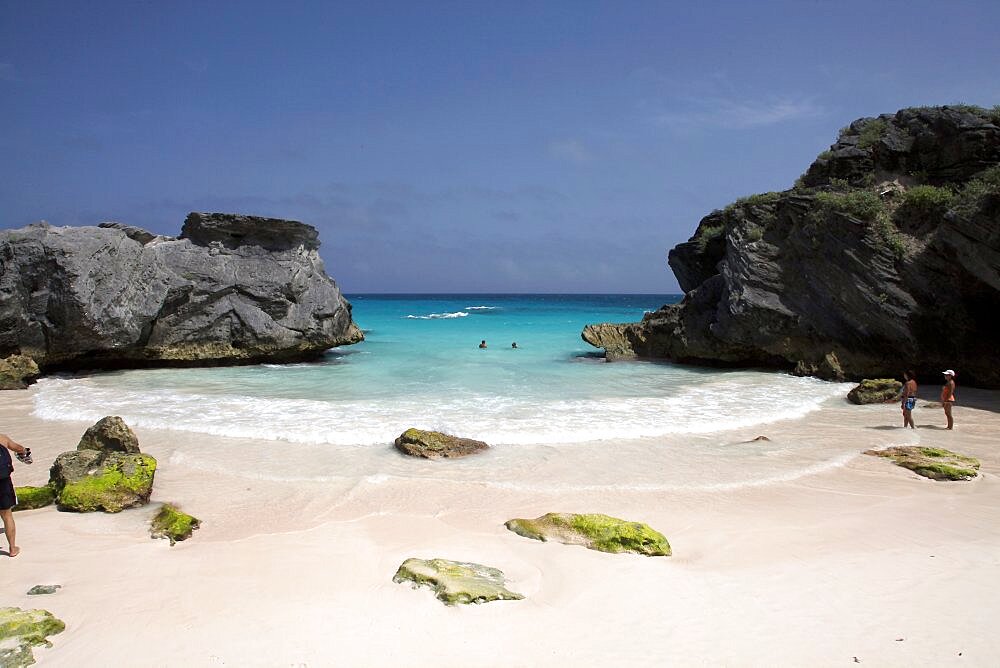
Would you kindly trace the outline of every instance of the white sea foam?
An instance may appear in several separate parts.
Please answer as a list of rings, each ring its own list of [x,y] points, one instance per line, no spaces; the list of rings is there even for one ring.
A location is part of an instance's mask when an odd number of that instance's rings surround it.
[[[490,306],[481,305],[479,306],[469,306],[465,307],[465,310],[470,311],[481,311],[496,310],[500,307]]]
[[[766,389],[737,379],[690,385],[681,395],[559,399],[536,396],[450,395],[434,397],[425,395],[369,399],[334,400],[274,398],[236,394],[210,394],[169,389],[131,389],[89,379],[43,379],[34,394],[35,414],[43,419],[93,421],[109,414],[121,415],[132,426],[204,433],[229,437],[359,446],[390,443],[403,429],[414,426],[461,434],[499,445],[580,443],[608,439],[636,439],[676,434],[702,434],[742,428],[801,417],[820,408],[825,400],[843,394],[843,386],[773,374]]]
[[[459,312],[441,313],[433,313],[425,315],[407,315],[405,319],[418,320],[426,320],[447,319],[462,318],[471,315],[465,311],[457,311]]]

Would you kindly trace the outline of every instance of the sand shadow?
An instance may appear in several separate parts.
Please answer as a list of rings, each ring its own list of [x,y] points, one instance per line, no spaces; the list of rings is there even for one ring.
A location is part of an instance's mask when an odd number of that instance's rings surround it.
[[[937,425],[917,425],[917,429],[922,429],[943,430],[947,430],[947,428],[943,426]]]

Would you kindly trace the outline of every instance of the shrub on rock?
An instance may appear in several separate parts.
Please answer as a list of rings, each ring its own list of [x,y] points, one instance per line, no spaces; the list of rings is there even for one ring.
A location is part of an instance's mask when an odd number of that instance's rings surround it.
[[[893,379],[865,379],[848,393],[847,397],[850,402],[860,405],[864,404],[883,403],[893,401],[899,394],[902,387],[902,383]]]
[[[448,605],[491,602],[497,600],[515,600],[524,599],[523,595],[508,590],[505,586],[505,577],[502,571],[495,568],[468,562],[459,562],[442,559],[432,559],[428,560],[409,558],[401,565],[394,576],[392,581],[399,583],[410,580],[415,588],[421,585],[431,587],[438,599]]]
[[[152,538],[168,538],[172,547],[176,541],[183,541],[190,537],[195,529],[200,528],[200,520],[180,511],[177,507],[171,504],[164,504],[160,510],[151,520],[150,533]]]
[[[512,519],[504,524],[508,529],[522,536],[543,541],[553,539],[566,544],[582,545],[590,549],[612,553],[628,552],[649,556],[668,556],[672,554],[670,545],[664,536],[643,523],[627,521],[601,514],[549,513],[535,519]]]
[[[489,445],[484,442],[466,438],[462,438],[435,431],[428,431],[410,428],[398,437],[394,442],[397,449],[407,455],[431,459],[464,457],[488,449]]]

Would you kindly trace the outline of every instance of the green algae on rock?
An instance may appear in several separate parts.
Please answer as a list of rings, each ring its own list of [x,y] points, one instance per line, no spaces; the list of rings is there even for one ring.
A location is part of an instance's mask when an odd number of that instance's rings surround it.
[[[897,465],[908,469],[922,476],[935,480],[970,480],[977,476],[980,463],[976,458],[955,453],[945,449],[915,446],[898,446],[880,450],[868,450],[863,454],[889,458]]]
[[[152,538],[168,538],[172,547],[176,541],[183,541],[190,537],[195,529],[200,528],[200,520],[180,511],[177,507],[171,504],[164,504],[151,521],[150,534]]]
[[[35,509],[50,505],[55,502],[56,492],[52,485],[46,485],[41,487],[29,486],[15,487],[17,503],[12,510],[16,511]]]
[[[428,431],[410,428],[398,437],[394,442],[397,449],[405,454],[430,459],[461,457],[488,449],[489,445],[481,441],[458,437],[435,431]]]
[[[590,549],[612,553],[628,552],[649,556],[668,556],[672,554],[670,545],[664,536],[643,523],[627,521],[601,514],[549,513],[535,519],[512,519],[504,524],[508,529],[522,536],[543,541],[554,539],[565,544],[582,545]]]
[[[35,663],[31,647],[38,646],[52,647],[46,637],[60,633],[66,628],[64,623],[45,610],[24,610],[14,607],[0,608],[0,666],[7,668],[21,668]]]
[[[902,383],[893,379],[865,379],[848,393],[847,397],[850,402],[858,405],[889,402],[895,399],[899,394],[902,387]]]
[[[448,605],[491,602],[497,600],[519,600],[525,598],[521,594],[510,591],[505,587],[505,577],[502,571],[495,568],[468,562],[459,562],[437,558],[428,560],[410,558],[403,562],[392,579],[397,583],[408,581],[413,583],[414,588],[423,585],[431,588],[438,599]]]
[[[59,509],[80,512],[102,511],[113,513],[148,503],[158,462],[150,455],[113,452],[104,455],[96,451],[85,450],[59,454],[51,470],[51,481],[58,490],[57,502]],[[70,470],[83,468],[82,475],[67,475]],[[94,453],[92,466],[81,466],[91,459],[88,453]]]

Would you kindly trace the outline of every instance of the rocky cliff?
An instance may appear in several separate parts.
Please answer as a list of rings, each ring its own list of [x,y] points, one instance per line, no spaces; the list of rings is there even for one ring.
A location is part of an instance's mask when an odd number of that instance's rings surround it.
[[[816,159],[792,189],[746,197],[703,218],[692,238],[669,251],[669,264],[686,294],[679,304],[663,307],[638,323],[590,325],[583,332],[584,341],[606,350],[608,358],[651,357],[694,363],[785,368],[830,379],[893,376],[910,367],[929,375],[954,367],[965,383],[1000,387],[1000,368],[996,334],[1000,311],[1000,109],[957,106],[905,109],[891,115],[860,119],[842,130],[836,142]]]
[[[220,213],[192,213],[186,218],[180,238],[158,236],[139,228],[108,222],[96,227],[53,227],[43,223],[0,233],[0,357],[20,352],[35,359],[43,370],[74,368],[222,364],[310,358],[334,346],[359,342],[363,337],[351,318],[351,306],[325,271],[318,253],[318,232],[311,226],[292,221]]]

